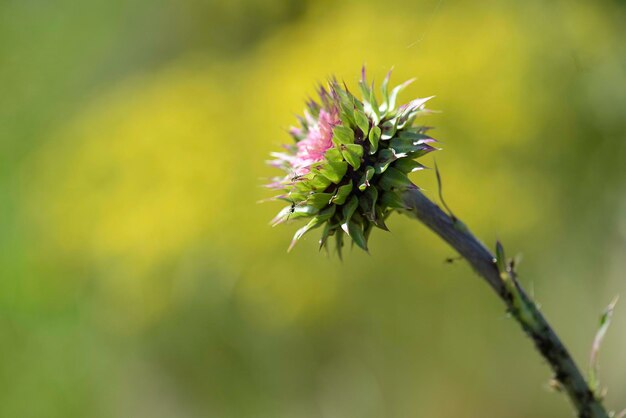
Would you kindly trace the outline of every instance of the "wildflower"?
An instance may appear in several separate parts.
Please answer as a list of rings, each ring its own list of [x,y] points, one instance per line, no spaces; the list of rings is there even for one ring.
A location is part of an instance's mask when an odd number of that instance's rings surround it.
[[[293,127],[288,131],[296,143],[285,146],[284,152],[274,153],[270,164],[285,171],[287,175],[273,179],[269,187],[283,192],[275,198],[289,203],[272,221],[273,226],[295,219],[308,219],[307,223],[296,232],[289,249],[310,230],[324,226],[319,246],[327,248],[328,238],[334,236],[340,257],[345,233],[360,247],[367,251],[367,241],[373,226],[388,231],[385,221],[392,210],[404,208],[400,193],[415,187],[406,174],[426,168],[415,159],[437,149],[430,144],[436,141],[425,133],[431,128],[415,124],[417,116],[428,112],[424,105],[431,97],[417,99],[396,108],[397,95],[414,80],[403,83],[389,91],[388,87],[391,71],[387,75],[381,85],[381,102],[379,106],[374,90],[374,84],[368,85],[364,67],[359,85],[361,92],[360,100],[334,78],[328,81],[327,87],[319,86],[319,101],[309,100],[303,117],[299,117],[299,127]]]

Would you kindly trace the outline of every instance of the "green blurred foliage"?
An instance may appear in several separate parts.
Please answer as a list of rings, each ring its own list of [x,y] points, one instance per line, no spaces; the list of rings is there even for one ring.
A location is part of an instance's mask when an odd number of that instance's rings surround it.
[[[271,195],[259,185],[276,173],[263,163],[288,137],[285,132],[318,82],[333,73],[354,87],[362,62],[378,81],[392,65],[396,82],[418,77],[403,98],[437,95],[432,105],[443,112],[429,117],[444,150],[436,155],[448,204],[487,244],[501,238],[509,253],[524,252],[521,275],[582,365],[586,363],[598,316],[614,294],[625,291],[626,217],[626,36],[624,7],[613,2],[563,2],[330,1],[248,0],[226,1],[6,1],[0,4],[0,82],[0,276],[0,417],[383,417],[450,416],[484,417],[571,416],[565,398],[546,389],[549,371],[491,293],[462,262],[444,263],[455,254],[422,226],[396,215],[390,222],[391,232],[374,234],[370,255],[349,251],[344,262],[317,253],[314,233],[286,255],[294,224],[272,230],[267,224],[280,205],[256,202]],[[609,388],[607,402],[611,408],[626,407],[626,311],[618,307],[601,356],[601,379]],[[436,184],[433,171],[416,173],[414,180],[435,199]]]

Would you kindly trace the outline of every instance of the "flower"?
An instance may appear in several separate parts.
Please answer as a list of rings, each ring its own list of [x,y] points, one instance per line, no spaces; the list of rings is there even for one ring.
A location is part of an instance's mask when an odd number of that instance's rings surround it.
[[[328,112],[322,109],[319,113],[319,119],[310,129],[303,140],[297,142],[297,152],[292,164],[294,171],[297,175],[303,175],[308,173],[312,164],[323,160],[327,150],[333,147],[332,136],[332,131],[335,126],[341,124],[341,120],[337,117],[337,112]]]
[[[331,77],[326,87],[320,86],[318,91],[319,101],[309,100],[303,117],[298,117],[300,126],[288,130],[296,144],[286,145],[284,152],[274,153],[270,164],[285,171],[287,175],[275,178],[267,187],[283,192],[273,199],[289,202],[271,222],[273,226],[300,218],[309,219],[308,223],[296,232],[289,249],[310,230],[324,226],[319,246],[327,248],[328,238],[334,236],[340,257],[345,233],[366,252],[368,238],[373,227],[388,230],[384,221],[394,209],[404,209],[400,195],[405,190],[415,187],[406,174],[426,168],[415,159],[437,149],[430,144],[436,141],[425,133],[431,128],[415,124],[416,117],[428,113],[425,104],[431,97],[417,99],[396,108],[397,95],[414,80],[410,80],[388,91],[391,70],[382,82],[380,106],[374,92],[374,84],[368,85],[364,67],[359,85],[362,98],[358,100],[344,84]]]

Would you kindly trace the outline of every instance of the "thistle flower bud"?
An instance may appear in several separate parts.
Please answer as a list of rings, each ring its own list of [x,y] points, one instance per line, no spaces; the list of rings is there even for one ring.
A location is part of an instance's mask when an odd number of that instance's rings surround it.
[[[361,92],[361,101],[334,78],[328,81],[327,87],[319,86],[319,101],[309,100],[303,117],[299,117],[299,127],[293,127],[288,131],[296,143],[284,147],[286,151],[272,154],[274,159],[268,163],[285,171],[286,176],[276,178],[267,186],[282,192],[276,199],[289,202],[272,221],[273,226],[295,219],[308,219],[307,223],[296,232],[289,249],[310,230],[323,226],[320,248],[326,247],[331,235],[336,241],[336,248],[340,256],[345,233],[360,247],[367,251],[367,241],[373,226],[388,231],[385,221],[392,210],[404,208],[399,194],[410,188],[416,188],[406,174],[425,168],[416,159],[436,149],[431,144],[436,141],[425,133],[431,128],[415,124],[416,117],[428,112],[424,105],[431,97],[416,99],[404,105],[396,106],[397,95],[414,80],[410,80],[389,91],[390,70],[381,85],[381,103],[379,104],[374,91],[374,84],[368,85],[364,67],[359,85]]]

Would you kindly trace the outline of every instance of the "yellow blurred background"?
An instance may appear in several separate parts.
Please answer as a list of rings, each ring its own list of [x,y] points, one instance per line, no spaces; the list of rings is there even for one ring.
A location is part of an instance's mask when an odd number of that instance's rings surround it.
[[[256,202],[272,194],[259,185],[277,173],[263,162],[289,138],[286,132],[317,83],[333,73],[354,87],[363,62],[377,81],[393,66],[395,83],[417,77],[402,99],[436,95],[430,107],[443,111],[427,118],[444,150],[436,154],[448,205],[490,246],[500,238],[509,252],[522,254],[521,277],[584,369],[601,311],[615,294],[626,293],[626,6],[619,1],[423,1],[235,0],[7,1],[0,3],[0,244],[0,417],[290,417],[571,417],[566,398],[548,389],[549,370],[491,292],[462,262],[446,263],[455,253],[419,224],[396,214],[390,222],[391,233],[376,232],[371,240],[371,255],[348,251],[343,262],[317,251],[315,231],[289,254],[285,252],[296,224],[270,229],[268,222],[281,205]],[[619,305],[601,355],[601,375],[610,408],[626,407],[626,308]],[[413,180],[436,198],[434,171],[417,173]]]

